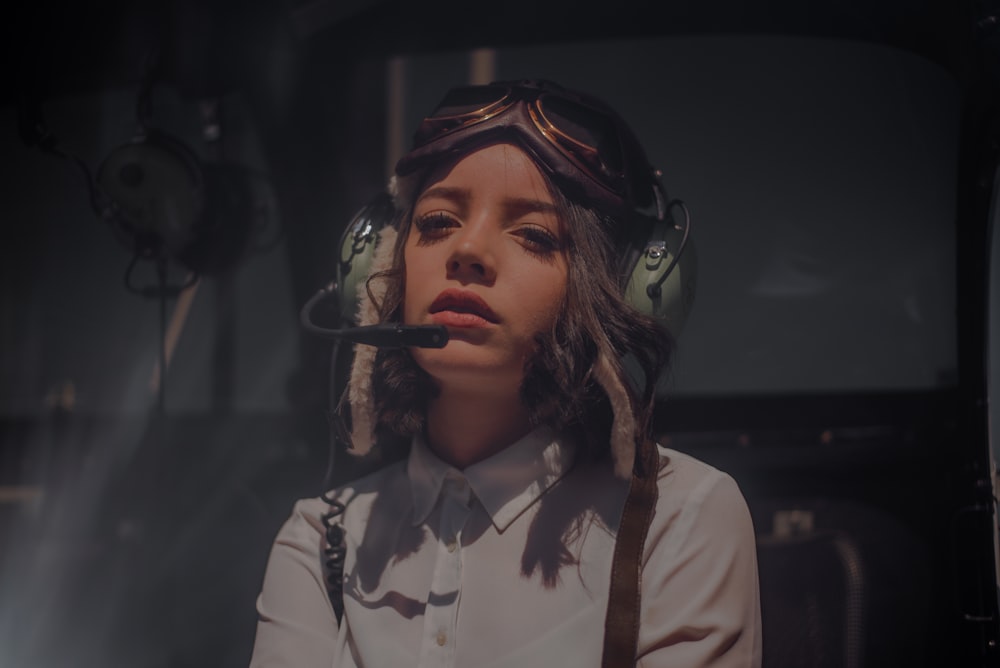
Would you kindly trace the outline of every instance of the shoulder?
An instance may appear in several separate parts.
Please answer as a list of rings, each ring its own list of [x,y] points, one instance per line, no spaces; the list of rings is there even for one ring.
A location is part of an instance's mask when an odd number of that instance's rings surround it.
[[[704,462],[689,454],[672,449],[659,446],[661,466],[658,476],[658,486],[661,496],[670,499],[690,498],[693,494],[696,498],[701,498],[716,487],[730,488],[736,484],[730,475]]]
[[[761,666],[761,627],[755,534],[749,510],[739,486],[731,476],[687,454],[661,448],[665,462],[658,479],[659,497],[646,541],[642,571],[642,618],[639,641],[640,666],[709,666],[713,668]]]
[[[681,503],[688,506],[702,502],[707,498],[717,495],[736,495],[743,499],[736,482],[729,474],[688,454],[660,446],[659,449],[662,465],[658,474],[658,487],[661,501],[669,505]]]
[[[291,514],[279,530],[272,546],[261,590],[257,600],[258,622],[252,666],[290,665],[293,660],[295,665],[328,666],[336,663],[338,621],[334,613],[323,556],[327,541],[327,523],[334,522],[347,526],[349,541],[352,524],[363,527],[368,519],[364,506],[370,507],[379,490],[392,487],[400,477],[406,478],[399,465],[390,466],[331,491],[321,497],[304,498],[295,502]]]
[[[393,462],[364,476],[348,482],[328,492],[325,496],[339,501],[346,504],[355,502],[360,499],[370,498],[374,495],[388,491],[402,491],[401,488],[409,485],[406,469],[408,462],[404,459]]]
[[[346,531],[349,543],[357,543],[365,533],[374,517],[409,517],[412,512],[412,490],[405,459],[388,465],[376,471],[331,490],[318,500],[322,513],[335,519]]]
[[[647,542],[647,558],[651,549],[676,551],[696,537],[725,539],[728,532],[739,541],[753,540],[753,527],[744,497],[736,481],[728,474],[688,454],[661,447],[660,453],[663,464],[658,476],[658,499]]]
[[[362,521],[366,518],[376,497],[386,493],[395,497],[404,497],[409,485],[405,471],[405,462],[396,462],[363,477],[328,491],[322,496],[303,498],[296,501],[289,517],[278,534],[278,542],[291,541],[296,544],[304,542],[314,544],[316,535],[325,532],[325,517],[329,515],[332,505],[330,501],[343,505],[343,523]]]

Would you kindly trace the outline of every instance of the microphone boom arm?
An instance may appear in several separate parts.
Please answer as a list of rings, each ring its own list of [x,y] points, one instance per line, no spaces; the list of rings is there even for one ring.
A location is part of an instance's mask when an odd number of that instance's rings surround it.
[[[326,338],[342,339],[355,343],[385,348],[419,347],[430,348],[442,348],[447,344],[449,337],[447,329],[442,326],[429,326],[386,324],[337,329],[323,328],[312,321],[312,311],[318,303],[331,296],[336,296],[336,285],[331,283],[318,291],[303,307],[300,313],[300,321],[303,328],[312,334]]]

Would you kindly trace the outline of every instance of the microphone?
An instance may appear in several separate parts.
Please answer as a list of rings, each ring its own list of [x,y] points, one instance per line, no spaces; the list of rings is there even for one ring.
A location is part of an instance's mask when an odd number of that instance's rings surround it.
[[[313,309],[322,300],[336,293],[334,284],[330,284],[317,292],[303,307],[300,313],[300,323],[307,332],[326,338],[339,338],[355,343],[386,348],[417,347],[432,348],[443,348],[449,340],[448,330],[442,326],[429,326],[385,324],[336,329],[325,328],[315,324],[311,318]]]

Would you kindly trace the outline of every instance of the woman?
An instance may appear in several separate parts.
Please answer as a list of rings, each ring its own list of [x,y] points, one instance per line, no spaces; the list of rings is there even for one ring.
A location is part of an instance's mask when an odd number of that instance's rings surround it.
[[[358,346],[348,391],[355,451],[397,460],[321,498],[300,501],[274,544],[258,605],[260,618],[252,666],[269,666],[652,666],[757,666],[760,662],[760,619],[753,527],[743,498],[732,478],[686,455],[656,446],[650,435],[655,384],[670,356],[668,330],[625,300],[626,285],[651,230],[667,216],[658,177],[622,119],[599,100],[546,82],[512,82],[454,89],[417,132],[414,147],[397,165],[393,187],[397,224],[383,232],[359,313],[363,325],[379,322],[445,326],[450,338],[443,348],[376,349]],[[324,554],[333,555],[332,587],[328,585]],[[654,302],[661,280],[646,289]],[[626,372],[626,357],[642,372]]]

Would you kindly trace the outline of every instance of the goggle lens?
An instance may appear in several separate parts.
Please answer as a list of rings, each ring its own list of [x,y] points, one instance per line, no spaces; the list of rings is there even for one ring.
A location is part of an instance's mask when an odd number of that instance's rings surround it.
[[[630,169],[644,171],[645,158],[628,160],[624,150],[635,143],[621,136],[628,131],[612,111],[569,92],[563,93],[559,88],[533,82],[502,82],[488,85],[456,87],[450,90],[433,113],[422,122],[415,135],[414,153],[425,156],[424,147],[447,138],[455,132],[459,142],[480,132],[474,127],[482,125],[484,133],[505,128],[516,129],[529,144],[534,144],[536,158],[546,163],[552,171],[571,179],[594,184],[623,204],[646,188],[641,182],[647,176],[641,173],[629,174]],[[630,179],[640,179],[638,191]],[[631,203],[644,206],[649,202]]]
[[[470,86],[451,89],[431,116],[424,119],[414,138],[416,146],[423,146],[451,132],[488,119],[509,107],[510,89],[506,87],[494,86]]]
[[[617,130],[613,120],[600,111],[557,96],[547,94],[539,97],[538,106],[544,118],[561,137],[560,146],[565,150],[570,150],[579,158],[581,149],[588,154],[587,161],[605,182],[609,179],[617,181],[623,177],[623,163]]]

